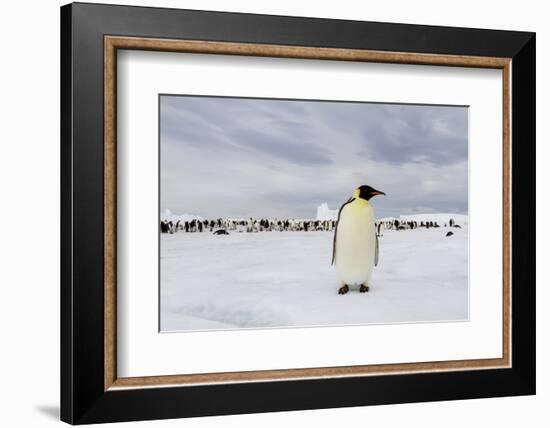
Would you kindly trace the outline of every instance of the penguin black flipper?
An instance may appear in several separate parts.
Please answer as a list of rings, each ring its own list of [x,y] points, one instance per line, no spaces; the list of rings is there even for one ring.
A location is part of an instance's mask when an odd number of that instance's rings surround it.
[[[375,235],[376,238],[375,243],[375,257],[374,264],[375,268],[378,264],[379,258],[379,240],[378,235]]]
[[[354,201],[355,199],[356,198],[352,197],[341,206],[338,212],[337,220],[334,232],[333,239],[333,252],[331,265],[333,265],[335,260],[336,254],[336,245],[337,233],[338,225],[340,218],[340,216],[341,212],[346,205]]]

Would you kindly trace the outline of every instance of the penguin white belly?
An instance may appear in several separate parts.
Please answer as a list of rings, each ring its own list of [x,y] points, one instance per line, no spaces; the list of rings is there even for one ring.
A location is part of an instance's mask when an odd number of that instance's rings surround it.
[[[336,240],[336,253],[335,262],[338,279],[341,283],[350,286],[359,286],[366,283],[370,280],[374,264],[376,239],[374,221],[374,213],[371,205],[360,201],[356,201],[345,206],[342,210],[338,224]]]

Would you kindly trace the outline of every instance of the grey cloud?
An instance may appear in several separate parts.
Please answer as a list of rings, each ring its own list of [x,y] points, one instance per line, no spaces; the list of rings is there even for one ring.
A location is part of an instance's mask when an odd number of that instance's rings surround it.
[[[168,208],[177,213],[194,213],[206,216],[266,216],[311,217],[320,203],[328,201],[330,208],[336,208],[348,198],[354,188],[362,184],[370,184],[389,193],[374,202],[378,216],[396,215],[424,210],[435,212],[467,212],[467,138],[468,110],[464,107],[450,107],[361,103],[275,100],[179,96],[161,96],[161,210]]]
[[[398,164],[406,162],[421,163],[428,162],[441,165],[454,163],[467,159],[467,109],[463,107],[425,107],[411,106],[408,112],[403,108],[392,109],[381,115],[374,120],[369,120],[362,132],[365,143],[364,148],[357,153],[375,160]]]
[[[258,131],[251,129],[237,129],[231,135],[232,139],[237,142],[241,147],[245,147],[254,150],[261,151],[280,158],[289,162],[305,166],[313,166],[330,164],[331,160],[326,155],[326,150],[321,147],[309,146],[296,139],[297,136],[284,138],[280,136],[271,135],[264,132]]]

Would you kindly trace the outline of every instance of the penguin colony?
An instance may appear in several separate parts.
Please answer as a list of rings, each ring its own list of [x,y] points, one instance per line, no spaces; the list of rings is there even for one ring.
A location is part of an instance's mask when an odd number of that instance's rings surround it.
[[[336,226],[336,220],[307,220],[285,219],[251,219],[246,220],[224,219],[219,218],[215,220],[203,220],[195,219],[188,221],[180,221],[162,220],[160,223],[160,233],[174,233],[179,231],[188,232],[212,232],[218,229],[223,229],[231,231],[258,232],[281,231],[279,232],[296,231],[333,231]],[[376,232],[379,237],[383,235],[385,230],[410,230],[420,228],[437,228],[441,227],[437,222],[431,221],[409,221],[397,220],[375,221]],[[451,227],[458,228],[462,227],[454,223]]]
[[[248,220],[240,219],[225,219],[219,218],[215,220],[203,220],[195,219],[183,222],[178,220],[177,222],[162,220],[160,223],[160,229],[161,233],[174,233],[179,231],[190,232],[204,232],[208,231],[213,232],[218,229],[242,232],[266,232],[277,231],[281,232],[290,231],[332,231],[336,224],[336,220],[307,220],[285,219],[257,219],[249,218]]]

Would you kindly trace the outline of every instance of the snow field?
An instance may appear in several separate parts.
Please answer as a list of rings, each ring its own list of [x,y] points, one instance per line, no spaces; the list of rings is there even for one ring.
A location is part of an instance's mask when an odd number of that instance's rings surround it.
[[[240,233],[236,231],[227,236],[214,235],[210,232],[161,234],[160,285],[161,331],[168,331],[319,326],[382,323],[452,321],[468,319],[468,226],[461,229],[439,228],[398,231],[388,230],[380,240],[380,263],[374,270],[369,293],[359,293],[356,289],[343,296],[337,293],[339,287],[334,268],[331,264],[333,232],[278,232]],[[444,237],[448,230],[453,230],[454,236]]]

